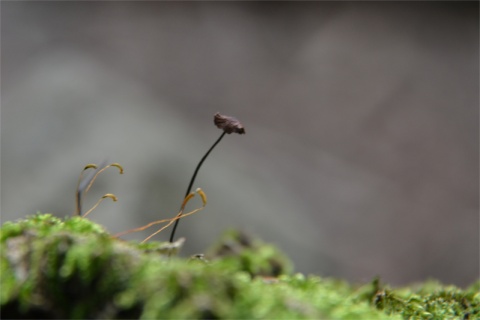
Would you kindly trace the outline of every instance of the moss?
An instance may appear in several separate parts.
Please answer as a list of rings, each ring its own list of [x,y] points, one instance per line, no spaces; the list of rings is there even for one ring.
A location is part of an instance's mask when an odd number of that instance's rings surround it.
[[[465,290],[452,286],[446,286],[434,280],[429,280],[424,283],[408,286],[410,287],[398,288],[394,290],[386,288],[380,290],[374,295],[373,302],[376,307],[388,314],[392,314],[396,313],[401,315],[406,319],[480,319],[480,294],[478,288],[480,281]]]
[[[0,302],[2,318],[221,318],[390,319],[413,318],[436,319],[480,318],[479,282],[465,290],[431,281],[419,285],[394,289],[383,286],[378,279],[359,287],[340,280],[294,274],[291,261],[275,247],[236,231],[228,231],[205,255],[186,259],[175,258],[174,252],[181,247],[182,240],[172,244],[155,242],[141,244],[114,239],[100,226],[86,219],[76,217],[63,220],[50,215],[38,214],[20,221],[5,223],[0,230],[1,246],[1,289]]]
[[[280,251],[275,247],[265,243],[243,232],[235,230],[229,230],[222,235],[219,241],[215,244],[207,251],[206,255],[208,259],[220,259],[228,262],[227,264],[235,270],[242,270],[247,272],[252,276],[256,275],[276,277],[282,274],[291,274],[293,270],[292,262]]]

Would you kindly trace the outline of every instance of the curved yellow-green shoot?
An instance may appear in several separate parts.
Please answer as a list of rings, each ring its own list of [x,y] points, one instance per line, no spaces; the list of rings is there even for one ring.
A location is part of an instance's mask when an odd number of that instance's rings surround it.
[[[92,212],[105,198],[110,198],[115,202],[119,199],[113,194],[109,193],[107,194],[106,194],[99,199],[95,205],[84,214],[81,216],[84,218]]]

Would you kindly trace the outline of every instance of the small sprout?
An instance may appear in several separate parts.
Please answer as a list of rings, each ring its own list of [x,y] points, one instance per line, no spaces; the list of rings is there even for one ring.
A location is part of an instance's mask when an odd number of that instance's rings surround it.
[[[91,168],[96,169],[98,168],[98,166],[94,164],[87,164],[84,169],[84,171]]]
[[[189,193],[185,199],[179,212],[176,217],[172,218],[170,222],[166,225],[158,230],[142,241],[142,243],[146,242],[147,241],[152,237],[159,233],[168,227],[175,222],[177,224],[180,219],[195,213],[201,210],[205,207],[207,201],[203,201],[206,197],[202,190],[199,187],[196,192],[199,193],[202,198],[203,204],[203,206],[188,213],[184,214],[183,213],[185,207],[189,200],[194,197],[195,193]]]
[[[110,167],[116,167],[119,169],[119,173],[122,174],[123,174],[124,171],[122,166],[120,164],[116,163],[112,163],[104,167],[97,171],[93,177],[85,190],[85,193],[87,193],[100,173],[101,173]]]
[[[198,172],[203,163],[206,159],[210,153],[220,141],[221,141],[225,134],[230,134],[234,132],[240,134],[245,134],[245,130],[242,124],[236,118],[229,116],[222,115],[219,113],[214,114],[214,124],[219,128],[223,130],[222,134],[220,136],[201,159],[196,168],[191,179],[186,191],[185,198],[190,194],[192,187]],[[173,242],[175,233],[179,222],[179,220],[176,220],[169,239],[170,242]],[[206,204],[206,196],[205,200],[202,195],[202,199]]]
[[[201,197],[203,202],[203,206],[205,206],[207,203],[207,199],[206,195],[201,188],[197,188],[196,190],[196,194],[197,192]]]
[[[87,178],[83,181],[82,180],[84,172],[88,170],[89,169],[98,169],[98,166],[94,164],[87,164],[82,171],[79,176],[76,189],[76,210],[74,214],[75,215],[81,215],[81,207],[82,193],[84,188],[93,177],[93,175]]]
[[[76,190],[76,210],[74,215],[82,215],[81,209],[83,196],[88,192],[96,179],[100,173],[104,171],[110,167],[115,167],[119,169],[119,173],[123,174],[124,170],[122,166],[118,163],[113,163],[105,166],[103,162],[99,167],[95,164],[87,164],[82,171],[79,177]],[[89,169],[94,169],[97,171],[93,174],[83,180],[83,173]],[[87,212],[90,213],[99,203],[98,201],[97,204],[91,209]],[[100,201],[104,199],[106,195],[100,200]],[[114,201],[117,201],[117,198],[115,197]],[[87,213],[82,216],[85,217]],[[107,194],[108,195],[112,194]]]
[[[181,208],[183,209],[186,205],[195,195],[195,193],[191,192],[193,193],[190,193],[187,195],[182,203],[182,204]]]
[[[84,218],[94,210],[105,198],[110,198],[115,202],[119,199],[113,194],[110,193],[106,194],[99,199],[95,205],[82,216]]]
[[[181,208],[179,212],[175,217],[166,219],[159,220],[155,221],[143,226],[125,231],[120,233],[115,234],[114,237],[119,237],[130,233],[142,231],[154,225],[163,223],[168,222],[167,224],[158,230],[142,241],[142,243],[147,241],[154,236],[167,228],[174,222],[180,219],[191,215],[203,209],[206,205],[206,196],[201,188],[197,188],[196,193],[198,193],[202,199],[203,206],[185,214],[183,213],[186,205],[195,195],[193,192],[188,194],[185,198],[182,204]]]
[[[122,166],[118,163],[113,163],[108,166],[116,167],[118,168],[120,172],[118,173],[123,174],[124,172],[124,170]]]

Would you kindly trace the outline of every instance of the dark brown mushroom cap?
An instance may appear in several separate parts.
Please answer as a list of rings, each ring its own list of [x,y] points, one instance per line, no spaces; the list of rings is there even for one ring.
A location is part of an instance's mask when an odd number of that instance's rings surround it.
[[[236,118],[219,114],[220,113],[216,113],[214,116],[214,123],[218,128],[223,130],[227,133],[230,134],[234,132],[240,134],[245,134],[245,130],[243,126]]]

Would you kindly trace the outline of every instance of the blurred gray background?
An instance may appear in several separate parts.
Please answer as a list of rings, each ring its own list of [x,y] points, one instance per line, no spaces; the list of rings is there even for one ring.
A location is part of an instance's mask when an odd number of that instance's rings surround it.
[[[432,278],[463,286],[478,278],[479,270],[479,110],[479,61],[478,2],[281,2],[277,3],[239,2],[1,2],[1,221],[20,218],[40,210],[64,217],[73,213],[75,189],[79,173],[87,163],[120,162],[126,170],[122,177],[113,168],[101,175],[85,199],[84,208],[91,207],[104,192],[116,193],[119,202],[104,201],[89,217],[114,233],[176,214],[196,164],[221,132],[212,124],[215,111],[240,118],[246,129],[246,136],[227,135],[206,161],[193,188],[202,187],[210,200],[206,209],[180,222],[177,235],[188,238],[182,255],[201,252],[228,227],[236,227],[255,234],[283,249],[294,260],[297,271],[364,282],[377,275],[395,285]],[[167,241],[170,229],[154,239]],[[146,232],[125,237],[142,239],[150,233]]]

